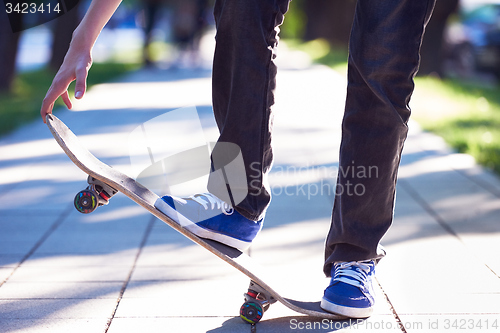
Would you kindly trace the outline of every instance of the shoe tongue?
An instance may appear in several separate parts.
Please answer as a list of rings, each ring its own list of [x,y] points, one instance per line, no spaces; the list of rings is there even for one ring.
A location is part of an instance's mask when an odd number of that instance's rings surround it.
[[[343,262],[339,263],[336,263],[332,269],[332,275],[335,279],[344,280],[346,279],[358,282],[364,279],[368,273],[364,268],[366,267],[360,267],[360,262]]]

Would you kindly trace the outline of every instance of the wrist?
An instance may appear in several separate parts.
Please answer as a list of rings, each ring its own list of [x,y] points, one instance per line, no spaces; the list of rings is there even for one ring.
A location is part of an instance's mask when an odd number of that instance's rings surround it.
[[[71,41],[69,46],[70,50],[78,51],[78,53],[86,53],[90,54],[97,38],[88,33],[86,33],[85,29],[81,29],[82,25],[80,24],[73,32]]]

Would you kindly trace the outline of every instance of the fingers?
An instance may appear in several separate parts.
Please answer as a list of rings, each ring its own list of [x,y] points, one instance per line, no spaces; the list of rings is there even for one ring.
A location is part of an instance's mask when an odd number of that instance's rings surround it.
[[[43,101],[40,113],[44,123],[46,123],[46,115],[52,113],[53,105],[54,104],[51,104],[44,99],[44,101]]]
[[[71,109],[72,108],[72,104],[70,99],[69,96],[67,89],[62,95],[63,96],[61,96],[64,102],[68,109]]]
[[[46,122],[46,116],[47,114],[51,114],[53,109],[54,103],[58,96],[54,97],[53,96],[52,89],[49,89],[49,90],[42,103],[40,114],[45,124]]]
[[[46,121],[46,115],[52,113],[53,108],[56,101],[61,95],[64,102],[70,109],[72,107],[71,102],[68,95],[67,89],[69,85],[73,80],[69,79],[62,81],[59,78],[57,74],[44,99],[43,100],[41,108],[40,113],[45,124]]]
[[[78,68],[76,71],[76,75],[75,94],[75,98],[77,99],[81,99],[85,93],[86,89],[86,82],[88,73],[88,69],[86,68]]]
[[[45,123],[47,114],[51,114],[56,101],[60,96],[69,110],[73,107],[68,92],[69,84],[76,79],[75,90],[75,98],[80,99],[82,98],[86,90],[87,79],[88,71],[92,62],[90,57],[83,57],[79,60],[72,60],[67,63],[65,61],[56,75],[42,103],[40,113]]]

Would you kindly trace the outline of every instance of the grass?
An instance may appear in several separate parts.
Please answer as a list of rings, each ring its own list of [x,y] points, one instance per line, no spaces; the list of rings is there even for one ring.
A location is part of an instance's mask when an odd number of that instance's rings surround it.
[[[43,69],[19,74],[15,79],[11,93],[4,93],[0,94],[0,135],[8,133],[39,116],[40,109],[42,101],[51,83],[55,73],[46,69]],[[88,87],[100,83],[107,82],[128,71],[138,68],[138,64],[108,63],[95,63],[91,68],[88,79]],[[74,91],[74,82],[70,87],[70,93],[71,99]],[[55,105],[64,105],[60,98]]]
[[[415,91],[410,104],[412,111],[412,118],[418,122],[424,130],[430,131],[444,138],[447,143],[458,152],[472,155],[478,163],[500,174],[500,86],[485,85],[480,82],[468,82],[455,79],[440,79],[432,77],[416,77],[415,82]],[[344,75],[347,71],[347,50],[341,50],[331,49],[327,42],[319,40],[305,43],[294,41],[286,41],[290,47],[301,50],[309,54],[314,61],[327,65]]]
[[[484,86],[480,84],[449,79],[441,80],[434,78],[428,77],[426,78],[417,78],[413,109],[414,119],[425,129],[443,137],[448,144],[459,152],[472,155],[478,163],[500,174],[500,86]]]
[[[284,41],[288,47],[305,52],[315,62],[326,65],[343,74],[347,74],[347,58],[348,54],[346,49],[336,48],[332,48],[326,40],[322,39],[318,39],[311,41],[305,42],[298,40],[288,39]]]

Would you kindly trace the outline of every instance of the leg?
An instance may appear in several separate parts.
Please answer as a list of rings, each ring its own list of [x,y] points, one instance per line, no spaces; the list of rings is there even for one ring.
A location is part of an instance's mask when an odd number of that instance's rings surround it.
[[[410,114],[408,104],[414,88],[413,79],[419,67],[419,51],[425,27],[430,17],[435,0],[388,0],[381,2],[358,0],[355,17],[351,34],[346,107],[343,121],[338,180],[330,230],[326,243],[324,273],[332,277],[330,285],[326,290],[321,305],[325,310],[357,318],[371,316],[374,303],[372,281],[375,271],[375,262],[385,254],[379,247],[379,242],[392,223],[397,173],[402,149],[407,133],[407,124]]]
[[[397,170],[399,166],[400,156],[407,133],[407,124],[410,114],[408,104],[414,87],[413,78],[418,69],[419,61],[419,50],[425,27],[432,11],[434,0],[392,0],[381,3],[368,0],[359,0],[356,11],[350,42],[347,97],[344,117],[337,189],[332,217],[332,223],[326,245],[325,273],[329,274],[332,263],[336,261],[354,261],[379,258],[384,254],[377,250],[379,241],[391,225],[394,201]]]
[[[265,181],[272,164],[271,132],[272,122],[271,107],[274,103],[276,68],[274,61],[278,38],[278,28],[288,7],[289,0],[217,0],[215,7],[215,16],[217,29],[216,46],[213,69],[213,105],[215,116],[220,132],[220,137],[212,152],[212,171],[209,177],[208,189],[210,193],[196,194],[187,198],[177,198],[167,195],[155,203],[156,207],[171,217],[184,227],[200,237],[212,239],[243,250],[248,247],[261,229],[265,212],[270,200],[270,191]],[[232,163],[237,160],[242,163]]]
[[[290,0],[218,0],[215,5],[215,15],[217,31],[213,71],[213,105],[215,117],[220,131],[219,143],[234,143],[241,149],[247,178],[240,189],[232,187],[231,191],[241,191],[248,194],[243,201],[235,204],[235,209],[248,219],[259,220],[263,215],[270,201],[270,190],[266,185],[265,179],[271,167],[273,157],[271,143],[272,114],[271,107],[274,103],[274,97],[276,66],[273,61],[278,41],[279,26],[282,22]],[[226,183],[211,175],[208,188],[211,193],[223,198],[227,192]],[[211,157],[225,154],[223,144],[217,144]]]

